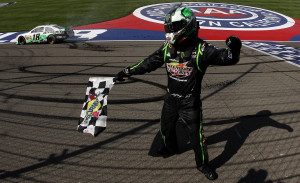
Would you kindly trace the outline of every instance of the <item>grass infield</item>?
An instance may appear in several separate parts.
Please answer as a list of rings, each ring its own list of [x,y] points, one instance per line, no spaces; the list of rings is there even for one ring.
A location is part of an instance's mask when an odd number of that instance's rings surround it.
[[[16,4],[3,7],[0,7],[0,32],[20,31],[29,30],[38,25],[47,24],[56,24],[64,26],[75,26],[84,25],[103,22],[120,18],[130,14],[137,8],[145,5],[161,3],[173,2],[175,1],[147,0],[103,0],[48,0],[44,1],[34,0],[18,0]],[[298,0],[252,0],[210,0],[206,2],[210,2],[233,4],[237,4],[261,8],[281,13],[293,18],[300,19],[300,1]],[[12,2],[12,0],[0,0],[0,3]],[[195,1],[191,0],[187,2],[204,2],[206,1]]]

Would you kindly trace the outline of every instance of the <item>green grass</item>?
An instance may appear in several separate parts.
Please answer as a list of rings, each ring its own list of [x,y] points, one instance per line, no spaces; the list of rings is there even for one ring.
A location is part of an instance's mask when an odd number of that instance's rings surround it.
[[[102,22],[123,17],[132,13],[136,8],[147,5],[152,4],[170,2],[175,2],[173,1],[149,0],[49,0],[40,1],[38,0],[18,0],[16,4],[4,7],[0,7],[0,32],[4,32],[29,30],[38,25],[53,23],[64,26],[76,26]],[[206,2],[214,2],[245,5],[262,8],[278,12],[293,18],[300,19],[300,0],[243,0],[245,1],[237,0],[209,0]],[[11,2],[11,0],[0,0],[0,3]],[[194,1],[198,3],[202,1]],[[194,2],[191,0],[187,2]]]

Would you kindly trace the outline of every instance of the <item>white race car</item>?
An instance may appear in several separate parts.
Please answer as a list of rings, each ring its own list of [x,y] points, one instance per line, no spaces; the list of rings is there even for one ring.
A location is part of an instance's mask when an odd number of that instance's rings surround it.
[[[72,28],[69,28],[69,29],[56,25],[42,25],[36,27],[30,31],[29,32],[18,35],[16,39],[17,39],[17,44],[23,45],[29,43],[40,43],[45,42],[51,44],[52,44],[63,41],[68,38],[74,36],[74,32]]]

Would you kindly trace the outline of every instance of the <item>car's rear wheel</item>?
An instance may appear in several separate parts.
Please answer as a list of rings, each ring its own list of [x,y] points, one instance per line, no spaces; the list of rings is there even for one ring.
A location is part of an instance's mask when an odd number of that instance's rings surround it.
[[[25,45],[26,43],[26,42],[25,38],[21,36],[21,37],[18,38],[18,44],[21,45]]]
[[[47,42],[50,44],[55,44],[56,43],[56,39],[55,36],[51,35],[47,38]]]

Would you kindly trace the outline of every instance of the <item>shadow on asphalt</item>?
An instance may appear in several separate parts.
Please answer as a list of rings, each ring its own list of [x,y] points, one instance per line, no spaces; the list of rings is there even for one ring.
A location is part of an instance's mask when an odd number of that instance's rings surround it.
[[[274,182],[270,180],[266,180],[267,176],[268,176],[268,172],[265,170],[261,169],[257,171],[254,169],[250,169],[245,177],[241,178],[237,183],[255,183],[253,182],[258,183],[274,183]],[[280,182],[276,181],[276,183],[282,183],[284,182]]]
[[[222,166],[234,156],[242,146],[246,140],[249,135],[253,132],[264,127],[268,127],[268,126],[285,130],[289,132],[293,132],[293,129],[288,125],[279,123],[269,117],[273,114],[268,110],[262,110],[255,115],[243,116],[236,119],[224,120],[220,121],[216,121],[209,124],[203,124],[206,125],[220,125],[234,123],[239,122],[230,128],[226,129],[222,131],[207,137],[207,141],[208,145],[215,144],[226,140],[226,144],[223,152],[213,159],[210,162],[211,167],[215,169],[219,168]],[[190,142],[187,135],[182,127],[182,124],[178,124],[176,129],[179,154],[183,153],[192,149]],[[156,156],[156,151],[163,145],[163,141],[160,135],[160,132],[158,132],[155,137],[149,151],[149,156]],[[288,113],[300,112],[298,111],[292,111]]]

